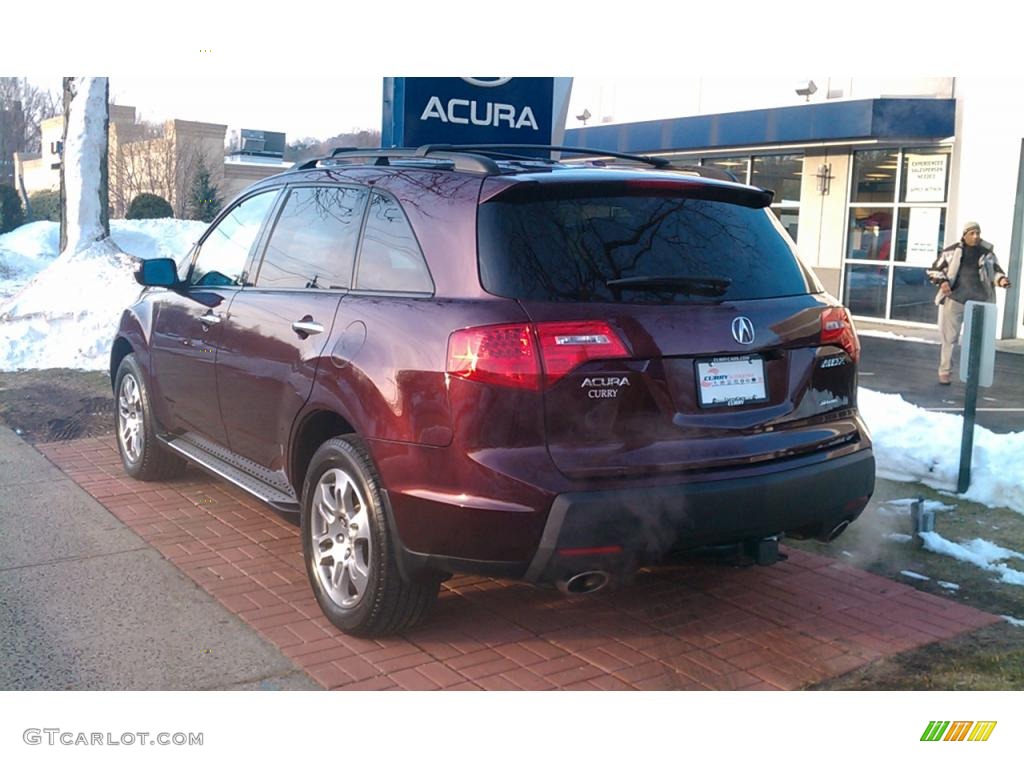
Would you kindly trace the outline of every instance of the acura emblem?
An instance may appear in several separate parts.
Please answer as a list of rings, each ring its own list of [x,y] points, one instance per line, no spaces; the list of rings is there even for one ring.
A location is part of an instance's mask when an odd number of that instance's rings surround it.
[[[472,85],[480,87],[497,87],[505,84],[514,78],[508,77],[461,77],[462,80]]]
[[[753,324],[749,318],[743,316],[739,316],[734,319],[732,323],[732,334],[734,338],[738,343],[746,345],[754,344],[754,329]]]

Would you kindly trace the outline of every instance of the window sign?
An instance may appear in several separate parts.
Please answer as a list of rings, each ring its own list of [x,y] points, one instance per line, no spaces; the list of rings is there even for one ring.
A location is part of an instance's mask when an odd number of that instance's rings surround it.
[[[928,154],[926,155],[907,155],[907,181],[905,202],[943,202],[946,198],[946,171],[948,154]]]
[[[939,238],[942,209],[938,208],[912,208],[910,212],[910,220],[908,229],[907,250],[907,257],[906,261],[908,265],[931,266],[940,248]]]

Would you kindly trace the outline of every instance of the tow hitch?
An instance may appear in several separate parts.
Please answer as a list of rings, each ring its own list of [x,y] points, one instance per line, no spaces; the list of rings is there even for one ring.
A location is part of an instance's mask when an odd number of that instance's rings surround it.
[[[779,552],[779,537],[771,537],[763,539],[748,541],[744,543],[745,554],[753,560],[758,566],[769,566],[774,564],[779,561],[788,559],[786,555]]]

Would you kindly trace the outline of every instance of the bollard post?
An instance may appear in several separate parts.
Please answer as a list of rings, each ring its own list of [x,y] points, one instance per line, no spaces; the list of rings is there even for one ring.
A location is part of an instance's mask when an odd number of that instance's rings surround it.
[[[981,353],[984,325],[984,307],[980,304],[973,306],[973,312],[966,385],[959,473],[957,491],[960,495],[968,490],[971,480],[971,467],[977,399],[980,373]]]

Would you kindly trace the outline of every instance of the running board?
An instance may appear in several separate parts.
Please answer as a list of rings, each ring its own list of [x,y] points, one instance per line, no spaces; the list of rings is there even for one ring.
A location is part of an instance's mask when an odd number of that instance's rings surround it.
[[[196,445],[181,437],[162,440],[166,445],[177,453],[211,473],[239,487],[279,511],[298,514],[300,507],[295,497],[269,484],[234,466]]]

